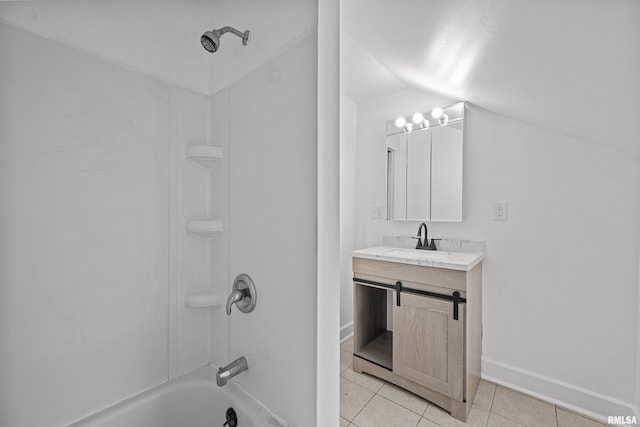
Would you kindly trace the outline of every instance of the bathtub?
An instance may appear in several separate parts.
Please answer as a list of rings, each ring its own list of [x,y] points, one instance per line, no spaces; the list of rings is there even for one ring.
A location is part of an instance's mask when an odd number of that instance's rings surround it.
[[[132,397],[74,423],[68,427],[220,427],[226,422],[226,410],[231,407],[236,411],[238,422],[237,427],[287,427],[288,424],[268,410],[264,405],[248,393],[237,382],[231,382],[224,387],[217,387],[215,379],[215,368],[206,365],[192,372]]]

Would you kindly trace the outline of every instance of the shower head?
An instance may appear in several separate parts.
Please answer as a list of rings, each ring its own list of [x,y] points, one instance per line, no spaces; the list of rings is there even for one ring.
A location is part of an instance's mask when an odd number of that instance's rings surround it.
[[[232,27],[227,26],[219,29],[215,29],[210,31],[205,32],[201,37],[201,43],[205,50],[209,52],[214,53],[218,50],[220,43],[220,37],[225,33],[230,32],[236,35],[241,38],[243,45],[247,45],[250,35],[250,31],[248,30],[243,33],[239,31]]]

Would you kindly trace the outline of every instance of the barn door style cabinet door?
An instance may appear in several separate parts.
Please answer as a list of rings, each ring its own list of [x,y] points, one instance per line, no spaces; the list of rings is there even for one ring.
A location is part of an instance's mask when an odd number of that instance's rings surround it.
[[[453,320],[451,302],[416,295],[402,295],[401,305],[393,308],[394,331],[393,342],[393,373],[454,399],[463,400],[463,367],[464,309],[460,314],[458,320]]]
[[[353,256],[354,285],[354,348],[353,369],[357,372],[365,372],[402,387],[444,409],[457,419],[466,421],[480,380],[481,343],[481,281],[482,264],[481,259],[470,265],[460,266],[456,269],[440,268]]]

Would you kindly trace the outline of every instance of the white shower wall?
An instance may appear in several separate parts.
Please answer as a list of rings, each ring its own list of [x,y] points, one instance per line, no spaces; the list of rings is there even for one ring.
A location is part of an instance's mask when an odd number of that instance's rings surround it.
[[[224,230],[212,246],[212,275],[216,282],[225,280],[227,296],[234,277],[241,273],[249,273],[257,287],[257,306],[253,312],[244,315],[233,306],[228,332],[223,309],[213,313],[212,332],[213,341],[212,361],[219,366],[244,355],[248,358],[249,370],[236,377],[248,390],[291,425],[310,426],[315,424],[316,380],[316,339],[315,330],[316,308],[316,249],[317,165],[316,120],[317,40],[314,32],[281,54],[212,97],[212,140],[223,147],[225,157],[212,181],[212,209],[225,220]],[[228,355],[219,351],[217,343],[223,341],[228,338]]]
[[[183,308],[184,293],[209,283],[209,250],[203,240],[183,232],[186,218],[208,214],[208,172],[184,159],[187,144],[207,141],[208,103],[207,97],[122,68],[92,56],[0,22],[0,347],[0,426],[60,426],[162,382],[170,376],[191,370],[208,360],[209,313]]]

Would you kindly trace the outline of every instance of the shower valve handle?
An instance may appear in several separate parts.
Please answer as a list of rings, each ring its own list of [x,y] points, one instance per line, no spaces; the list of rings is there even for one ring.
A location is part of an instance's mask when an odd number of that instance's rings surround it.
[[[244,313],[249,313],[255,308],[257,297],[254,281],[246,274],[239,274],[234,281],[232,291],[228,298],[226,306],[226,311],[227,315],[231,316],[231,307],[235,304],[240,311]]]

